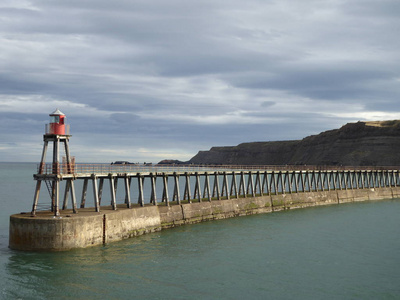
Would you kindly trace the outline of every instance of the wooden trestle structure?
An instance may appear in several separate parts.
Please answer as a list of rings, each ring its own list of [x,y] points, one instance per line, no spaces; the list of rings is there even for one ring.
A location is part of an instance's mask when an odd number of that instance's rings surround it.
[[[66,181],[62,209],[67,209],[69,198],[71,198],[73,212],[78,213],[74,181],[83,179],[80,208],[85,208],[89,181],[91,181],[93,190],[94,210],[99,213],[103,196],[103,188],[105,179],[109,182],[110,190],[111,209],[117,210],[117,201],[116,196],[118,181],[122,180],[124,184],[125,195],[123,204],[128,208],[132,207],[132,191],[136,185],[138,193],[137,203],[141,206],[147,204],[156,205],[160,203],[167,206],[173,203],[181,204],[181,201],[196,202],[245,197],[254,197],[264,195],[321,191],[373,188],[396,186],[400,185],[400,170],[396,167],[355,167],[287,166],[187,166],[156,166],[135,165],[73,164],[69,155],[68,142],[69,136],[45,136],[45,142],[41,162],[38,168],[38,172],[34,177],[37,182],[31,215],[36,214],[41,182],[46,181],[51,189],[51,209],[56,217],[60,214],[59,203],[60,181]],[[48,141],[54,142],[53,153],[53,164],[44,164]],[[62,164],[58,163],[58,149],[60,141],[65,144],[66,163]],[[163,195],[157,199],[157,191]],[[169,180],[173,180],[173,184],[168,185]],[[145,195],[150,195],[149,199],[145,199]],[[132,185],[133,179],[138,184]],[[173,186],[172,193],[168,190]]]

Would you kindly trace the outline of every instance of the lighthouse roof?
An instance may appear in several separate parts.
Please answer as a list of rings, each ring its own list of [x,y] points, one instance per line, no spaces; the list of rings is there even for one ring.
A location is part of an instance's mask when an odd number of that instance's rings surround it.
[[[55,111],[50,114],[51,115],[66,115],[63,113],[57,108]]]

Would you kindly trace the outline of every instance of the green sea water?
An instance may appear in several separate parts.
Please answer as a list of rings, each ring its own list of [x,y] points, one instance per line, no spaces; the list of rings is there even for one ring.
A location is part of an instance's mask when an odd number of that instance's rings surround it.
[[[229,219],[184,226],[102,246],[59,253],[33,253],[8,250],[8,229],[9,215],[23,211],[30,211],[33,200],[35,164],[22,164],[0,163],[0,299],[242,299],[400,299],[400,200],[374,201],[303,209]]]

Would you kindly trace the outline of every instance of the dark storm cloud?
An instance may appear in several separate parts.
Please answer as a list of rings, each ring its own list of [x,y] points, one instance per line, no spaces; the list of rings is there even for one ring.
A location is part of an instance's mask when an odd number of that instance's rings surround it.
[[[265,101],[261,103],[261,106],[264,107],[268,107],[272,106],[276,104],[274,101]]]
[[[400,119],[399,85],[400,77],[399,41],[396,28],[400,27],[400,5],[396,0],[343,2],[339,1],[292,0],[272,1],[229,1],[219,0],[195,2],[181,0],[161,1],[101,1],[5,0],[0,6],[0,125],[0,149],[3,161],[10,158],[12,153],[31,147],[40,153],[41,139],[32,138],[41,134],[49,113],[57,107],[67,114],[76,148],[82,160],[114,160],[135,155],[148,161],[171,157],[188,159],[199,150],[216,145],[232,145],[240,142],[300,138],[342,125],[347,122],[369,119]],[[18,133],[25,138],[26,144],[12,149],[8,143],[18,143]],[[94,154],[92,148],[103,149]],[[26,133],[26,126],[33,132]]]

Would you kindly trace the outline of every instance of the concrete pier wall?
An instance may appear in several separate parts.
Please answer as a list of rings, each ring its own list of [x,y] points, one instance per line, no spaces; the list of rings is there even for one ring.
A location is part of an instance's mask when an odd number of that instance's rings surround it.
[[[39,212],[34,218],[27,214],[15,214],[10,217],[10,229],[9,244],[10,248],[18,250],[30,250],[61,251],[104,244],[172,227],[205,221],[291,209],[323,205],[328,205],[362,201],[388,199],[400,197],[400,187],[386,187],[384,188],[377,188],[291,193],[276,195],[218,200],[180,204],[172,203],[168,206],[164,205],[145,205],[144,207],[120,208],[116,210],[102,208],[101,212],[94,212],[90,210],[80,210],[78,214],[73,214],[69,211],[62,211],[61,217],[54,217],[51,212]]]

